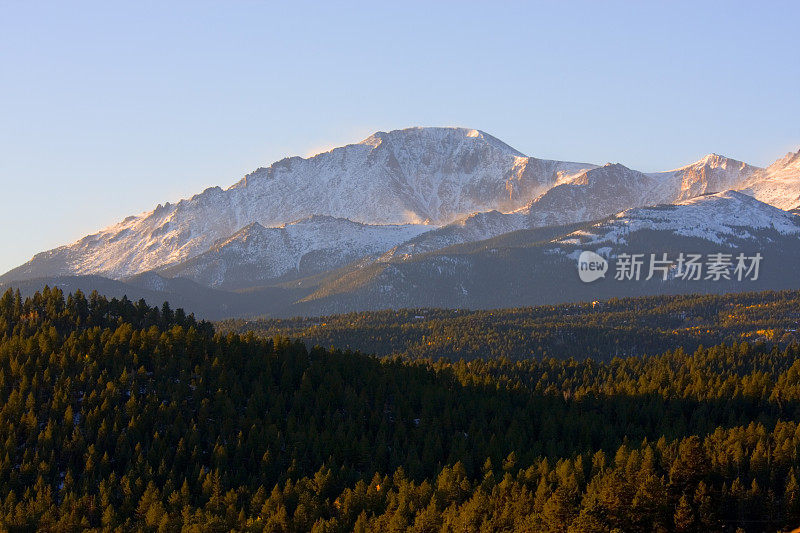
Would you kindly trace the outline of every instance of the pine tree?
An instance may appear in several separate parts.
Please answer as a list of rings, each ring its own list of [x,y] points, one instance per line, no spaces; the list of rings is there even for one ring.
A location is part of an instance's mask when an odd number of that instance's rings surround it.
[[[695,524],[695,519],[694,512],[687,496],[684,493],[681,497],[675,510],[674,519],[675,530],[679,533],[693,531]]]

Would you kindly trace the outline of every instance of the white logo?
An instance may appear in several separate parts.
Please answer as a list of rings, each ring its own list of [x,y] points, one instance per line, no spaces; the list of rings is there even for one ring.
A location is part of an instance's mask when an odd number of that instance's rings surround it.
[[[657,279],[663,281],[673,280],[688,281],[729,281],[758,280],[763,256],[758,252],[750,256],[741,253],[737,254],[717,252],[705,254],[681,252],[676,258],[671,259],[668,253],[655,254],[635,253],[620,253],[615,258],[614,271],[614,280],[620,281]],[[604,277],[609,269],[609,261],[595,252],[583,250],[578,259],[578,273],[582,282],[589,283]]]
[[[608,268],[608,263],[606,259],[595,252],[589,251],[583,251],[580,255],[578,261],[578,274],[581,280],[586,283],[592,282],[600,278],[604,278]]]

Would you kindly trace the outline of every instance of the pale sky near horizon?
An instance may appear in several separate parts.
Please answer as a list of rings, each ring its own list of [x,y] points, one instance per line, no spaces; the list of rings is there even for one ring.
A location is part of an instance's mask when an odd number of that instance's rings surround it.
[[[462,126],[484,130],[530,156],[597,163],[619,162],[644,172],[676,168],[714,151],[761,167],[800,147],[800,2],[409,2],[401,3],[139,2],[28,2],[0,0],[0,274],[30,258],[34,253],[67,243],[161,203],[187,197],[213,185],[229,186],[247,172],[287,156],[309,154],[365,138],[374,131],[416,126]]]

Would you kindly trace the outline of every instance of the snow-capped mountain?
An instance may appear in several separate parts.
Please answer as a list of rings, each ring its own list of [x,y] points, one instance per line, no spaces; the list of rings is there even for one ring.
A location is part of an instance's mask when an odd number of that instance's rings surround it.
[[[263,217],[262,225],[270,225],[315,214],[321,214],[374,224],[420,223],[443,224],[470,213],[500,206],[508,210],[524,204],[531,191],[542,188],[555,179],[558,170],[575,170],[575,165],[554,163],[549,174],[530,173],[527,157],[495,138],[480,131],[455,128],[414,128],[386,133],[379,132],[357,144],[335,149],[308,159],[296,157],[286,159],[251,173],[229,190],[232,196],[238,197],[240,211],[245,219]]]
[[[576,230],[573,226],[550,229],[556,236],[542,240],[542,229],[516,231],[466,246],[450,247],[427,253],[375,262],[367,266],[361,265],[324,281],[297,304],[308,314],[336,313],[354,310],[428,306],[478,308],[509,307],[594,300],[619,296],[697,292],[721,293],[735,291],[796,288],[800,265],[800,217],[773,207],[735,190],[685,200],[679,204],[630,209]],[[576,260],[582,250],[591,250],[613,257],[621,253],[666,254],[674,260],[680,252],[693,253],[762,254],[759,279],[742,282],[734,278],[714,281],[655,280],[637,282],[615,282],[613,273],[605,279],[589,284],[578,279]]]
[[[678,236],[693,237],[719,244],[727,244],[735,248],[738,242],[764,239],[762,231],[773,232],[781,236],[800,236],[800,217],[762,202],[740,192],[729,190],[724,192],[699,196],[673,204],[631,209],[621,212],[610,218],[585,229],[574,232],[557,242],[584,246],[625,244],[628,236],[639,231],[666,232]]]
[[[658,181],[652,177],[619,164],[606,164],[608,165],[581,173],[569,181],[555,186],[534,200],[524,211],[530,219],[529,226],[534,227],[560,225],[602,218],[620,210],[635,206],[649,205],[665,201],[658,188]]]
[[[186,278],[207,286],[234,288],[261,285],[273,280],[305,276],[337,268],[362,257],[381,253],[392,247],[433,229],[428,225],[369,225],[332,217],[315,215],[305,219],[273,228],[267,228],[255,222],[237,232],[233,236],[214,245],[208,251],[185,262],[168,268],[160,272],[161,276]]]
[[[462,243],[488,239],[513,231],[599,220],[632,207],[673,203],[702,194],[724,190],[741,183],[761,169],[727,158],[712,154],[697,162],[669,172],[646,174],[628,168],[620,164],[609,164],[565,177],[526,206],[512,213],[500,213],[496,211],[476,213],[458,221],[419,236],[387,253],[387,257],[402,257],[431,251]]]
[[[789,153],[765,169],[755,173],[738,188],[762,201],[783,209],[790,210],[800,207],[800,151],[793,153]]]
[[[538,271],[550,272],[552,257],[542,251],[582,246],[648,246],[662,238],[667,245],[681,238],[734,247],[747,242],[793,248],[798,236],[796,217],[786,211],[800,207],[800,152],[792,153],[764,169],[712,153],[694,163],[666,172],[644,173],[617,163],[602,166],[531,158],[482,131],[460,128],[412,128],[376,133],[363,141],[306,158],[291,157],[256,170],[225,190],[216,186],[188,199],[162,205],[65,246],[36,255],[32,260],[0,277],[0,282],[91,275],[124,282],[101,285],[119,291],[124,286],[176,295],[201,292],[226,303],[214,312],[227,314],[241,299],[229,291],[248,288],[247,312],[260,309],[264,298],[300,312],[333,300],[337,309],[354,309],[381,304],[413,305],[413,299],[391,299],[411,286],[426,291],[416,295],[424,300],[443,293],[429,282],[444,276],[473,280],[450,288],[455,304],[481,305],[478,294],[488,302],[503,293],[477,291],[479,284],[493,285],[491,269],[474,271],[472,267],[527,257]],[[508,283],[523,283],[508,269]],[[523,271],[531,265],[514,264]]]
[[[255,222],[265,227],[276,226],[314,215],[333,216],[367,224],[447,223],[475,212],[495,209],[511,211],[520,207],[565,176],[594,165],[544,160],[527,157],[492,136],[477,130],[458,128],[411,128],[373,135],[360,143],[344,146],[309,158],[291,157],[257,170],[225,190],[216,186],[179,203],[160,205],[151,212],[129,217],[119,223],[70,245],[40,254],[0,279],[27,279],[44,276],[79,274],[99,274],[116,279],[181,263],[207,251],[212,245]]]
[[[724,191],[738,188],[749,178],[754,174],[763,169],[732,159],[716,154],[709,154],[700,160],[674,170],[664,172],[650,173],[659,183],[657,195],[664,200],[678,201],[706,194]]]

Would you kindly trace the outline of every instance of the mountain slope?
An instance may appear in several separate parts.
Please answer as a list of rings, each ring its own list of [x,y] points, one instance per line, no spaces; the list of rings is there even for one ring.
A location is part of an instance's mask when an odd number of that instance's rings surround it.
[[[549,227],[601,219],[613,214],[630,208],[674,202],[709,192],[726,190],[759,171],[759,169],[731,159],[712,154],[697,162],[675,170],[661,173],[645,174],[618,164],[610,164],[561,178],[553,187],[534,199],[528,206],[511,213],[487,212],[475,214],[417,237],[387,253],[387,257],[404,257],[436,250],[457,244],[484,240],[517,230]]]
[[[491,211],[474,213],[458,221],[422,234],[403,243],[390,250],[380,259],[384,261],[397,258],[406,258],[417,254],[430,252],[458,244],[482,241],[500,235],[529,227],[529,222],[526,216],[520,212],[503,213],[493,210]]]
[[[649,294],[676,294],[692,292],[724,293],[751,290],[796,288],[800,269],[800,218],[734,190],[684,201],[680,204],[631,209],[596,223],[587,223],[583,228],[565,227],[562,234],[542,243],[538,230],[524,230],[500,236],[465,248],[452,247],[407,258],[364,265],[322,282],[316,290],[298,303],[304,314],[321,314],[353,310],[432,306],[462,308],[486,308],[557,303]],[[592,284],[582,283],[577,276],[576,259],[581,250],[602,251],[613,257],[621,253],[668,254],[672,260],[680,253],[762,253],[761,275],[758,280],[741,282],[735,280],[705,281],[656,280],[624,283],[613,280],[613,274]]]
[[[326,216],[313,216],[308,218],[275,228],[265,228],[256,222],[242,229],[231,237],[212,246],[210,250],[183,263],[167,268],[160,272],[161,276],[186,278],[211,287],[242,288],[274,281],[280,278],[306,276],[339,267],[367,255],[379,254],[396,245],[431,230],[432,226],[420,225],[368,225]]]
[[[741,193],[730,191],[686,200],[678,204],[630,209],[596,222],[513,231],[485,240],[446,246],[434,251],[400,254],[401,246],[379,258],[367,258],[310,276],[250,290],[212,289],[186,279],[165,277],[149,272],[119,282],[96,277],[54,278],[13,284],[30,292],[46,284],[80,288],[87,293],[94,288],[111,295],[136,299],[143,294],[151,300],[170,299],[207,318],[270,316],[311,316],[367,310],[428,307],[485,309],[600,300],[627,296],[694,293],[723,293],[762,290],[797,289],[800,271],[800,217],[767,205]],[[645,280],[633,281],[615,281],[613,265],[605,278],[583,284],[577,274],[576,259],[583,250],[599,252],[613,260],[621,254],[667,254],[674,263],[679,253],[763,254],[758,280],[683,281],[674,278]],[[409,241],[427,237],[428,232]]]
[[[662,205],[626,210],[585,230],[581,230],[558,242],[565,242],[569,239],[574,239],[574,244],[625,244],[628,236],[641,231],[666,232],[678,236],[693,237],[717,244],[735,245],[739,241],[758,241],[763,238],[763,230],[785,237],[800,235],[800,217],[762,202],[740,192],[730,190],[720,193],[699,196],[671,205]]]
[[[674,170],[649,174],[660,182],[658,189],[659,196],[665,200],[674,201],[679,201],[705,194],[719,192],[739,188],[750,177],[763,169],[749,165],[743,162],[716,154],[709,154],[700,160]]]
[[[460,128],[413,128],[385,133],[379,132],[360,143],[341,147],[309,158],[291,157],[253,172],[227,190],[215,187],[175,204],[159,205],[154,211],[127,218],[120,223],[68,245],[36,255],[32,260],[0,278],[6,280],[77,274],[98,274],[112,278],[120,278],[181,263],[206,251],[220,239],[227,239],[241,229],[255,222],[265,227],[276,226],[314,215],[325,215],[370,224],[397,224],[426,221],[435,225],[444,224],[476,212],[494,209],[509,211],[524,205],[564,176],[594,166],[529,158],[493,137],[480,131]]]
[[[800,207],[800,151],[793,153],[789,153],[765,169],[752,175],[741,187],[742,192],[749,194],[762,201],[786,210],[791,210]]]
[[[618,164],[608,164],[602,167],[590,170],[575,176],[572,180],[555,186],[534,200],[524,211],[529,218],[529,227],[553,226],[598,219],[627,208],[658,203],[667,200],[659,195],[656,189],[657,180],[647,175]]]

